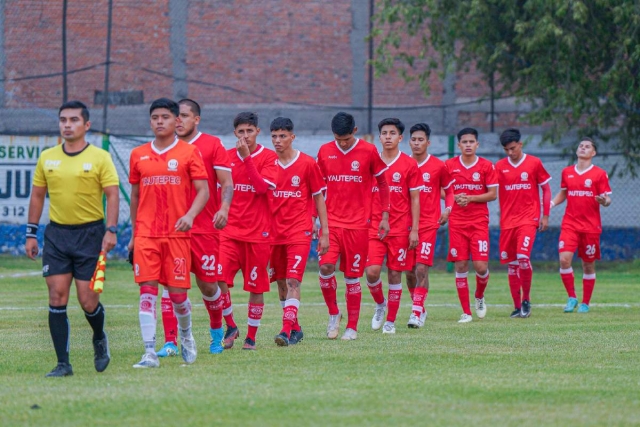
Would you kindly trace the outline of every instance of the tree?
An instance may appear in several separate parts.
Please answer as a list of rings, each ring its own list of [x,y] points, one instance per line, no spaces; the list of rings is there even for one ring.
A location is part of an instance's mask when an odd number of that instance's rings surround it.
[[[428,93],[428,77],[437,70],[464,69],[473,63],[491,84],[494,80],[498,96],[514,96],[517,101],[530,103],[532,109],[523,119],[533,125],[545,125],[544,140],[556,143],[570,131],[577,131],[579,136],[591,136],[603,141],[608,149],[624,153],[626,170],[635,177],[640,166],[640,0],[378,0],[373,37],[378,41],[374,63],[377,72],[384,73],[399,67],[403,75],[410,76],[409,70],[417,72],[423,90]],[[420,50],[408,49],[407,40],[420,41]],[[429,58],[429,52],[437,52],[437,58]],[[416,63],[425,64],[422,69],[416,70]]]

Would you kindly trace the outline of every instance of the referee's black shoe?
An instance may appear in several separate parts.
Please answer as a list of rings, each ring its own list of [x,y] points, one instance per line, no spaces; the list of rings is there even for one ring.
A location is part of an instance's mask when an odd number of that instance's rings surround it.
[[[522,301],[521,313],[520,317],[524,318],[528,318],[531,314],[531,305],[529,301],[527,300],[523,300],[525,301]]]
[[[58,363],[56,367],[50,372],[45,376],[48,377],[60,377],[71,376],[73,375],[72,366],[68,363]]]
[[[106,333],[104,333],[104,338],[99,340],[93,340],[94,354],[94,365],[97,372],[102,372],[106,369],[109,364],[110,360],[110,353],[108,343],[108,339]]]

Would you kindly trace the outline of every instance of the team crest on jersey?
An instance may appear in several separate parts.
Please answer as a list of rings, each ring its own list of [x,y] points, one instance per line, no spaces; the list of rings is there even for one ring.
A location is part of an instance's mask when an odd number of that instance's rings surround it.
[[[143,156],[142,155],[139,159],[140,161],[144,160],[148,160],[151,158],[147,155]]]
[[[451,248],[450,252],[453,257],[457,257],[457,255],[458,253],[456,248]]]
[[[299,186],[300,184],[300,177],[296,175],[297,176],[293,176],[291,180],[291,185],[294,186]]]
[[[178,165],[178,161],[175,159],[170,159],[168,162],[168,171],[177,171]]]
[[[399,182],[401,178],[401,174],[399,172],[395,172],[392,177],[393,182]]]
[[[559,250],[560,249],[564,248],[565,244],[565,242],[563,241],[559,241],[558,248],[559,246]]]
[[[521,180],[523,181],[527,181],[528,179],[528,173],[526,172],[522,172],[521,176]]]
[[[472,176],[473,181],[480,181],[480,174],[478,172],[474,172]]]
[[[84,163],[83,166],[83,171],[85,172],[89,172],[92,168],[92,164],[90,163]]]
[[[584,184],[586,188],[590,188],[592,185],[592,180],[590,179],[586,179],[584,183]]]
[[[506,251],[502,251],[501,254],[501,259],[503,259],[503,260],[508,258],[508,253]]]
[[[428,172],[424,172],[426,173],[423,173],[422,178],[423,176],[423,181],[426,182],[430,182],[430,174]]]
[[[354,160],[351,165],[352,171],[359,171],[360,165],[358,161],[356,160]]]
[[[266,232],[262,232],[262,236],[266,238],[269,236],[269,233],[265,231]]]

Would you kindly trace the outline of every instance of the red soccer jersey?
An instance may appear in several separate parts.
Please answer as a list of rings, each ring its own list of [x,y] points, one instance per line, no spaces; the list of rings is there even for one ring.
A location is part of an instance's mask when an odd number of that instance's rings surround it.
[[[335,141],[322,145],[318,153],[317,162],[327,185],[326,199],[329,227],[333,226],[351,229],[368,229],[370,225],[372,198],[371,188],[376,177],[383,173],[387,167],[380,157],[375,146],[359,138],[349,150],[343,151]]]
[[[387,165],[387,169],[385,172],[385,178],[389,186],[390,200],[389,225],[390,227],[389,236],[399,236],[408,235],[411,230],[412,223],[411,208],[411,198],[410,191],[415,190],[419,190],[423,187],[417,164],[414,159],[403,153],[399,152],[397,157]],[[371,224],[369,231],[370,236],[376,236],[378,232],[378,228],[382,217],[382,207],[377,183],[374,183],[372,190],[373,194],[373,200]]]
[[[270,242],[271,226],[271,212],[268,193],[260,195],[256,194],[245,165],[236,148],[227,151],[231,162],[234,191],[233,201],[229,211],[228,222],[222,233],[229,238],[253,243]],[[254,164],[258,172],[271,189],[276,187],[278,171],[276,163],[277,155],[272,151],[258,144],[256,150],[251,155]]]
[[[567,199],[567,204],[561,227],[584,233],[602,233],[600,210],[600,204],[596,201],[595,197],[599,195],[611,194],[611,190],[607,173],[602,169],[592,164],[586,171],[578,172],[575,165],[563,168],[560,188],[566,192]]]
[[[539,187],[549,182],[551,178],[539,158],[525,154],[518,164],[513,164],[508,157],[498,161],[495,166],[499,184],[500,224],[502,229],[508,229],[531,225],[537,227],[539,224],[541,211],[540,202],[540,192]]]
[[[472,165],[467,167],[462,163],[461,156],[457,156],[446,161],[445,164],[454,182],[453,187],[454,195],[464,193],[468,195],[481,195],[486,193],[489,187],[493,187],[498,186],[498,180],[492,163],[484,158],[477,156],[476,161]],[[489,219],[489,214],[487,203],[470,203],[465,207],[461,207],[454,202],[449,219],[452,225],[459,226],[463,226],[467,224],[486,224],[488,227]]]
[[[418,164],[420,175],[423,182],[423,187],[421,191],[420,205],[421,207],[420,230],[426,230],[435,228],[439,228],[439,221],[441,214],[441,189],[448,189],[454,181],[451,177],[443,161],[436,157],[430,155],[420,164]]]
[[[197,148],[177,139],[169,146],[160,152],[151,142],[133,149],[130,158],[130,172],[129,183],[134,184],[139,184],[139,200],[135,226],[135,236],[160,238],[160,237],[183,238],[191,236],[189,232],[175,231],[175,225],[178,219],[185,215],[191,206],[191,189],[193,180],[207,180],[207,175],[201,155]]]
[[[225,148],[217,137],[199,132],[189,143],[195,146],[200,150],[208,176],[209,198],[206,205],[199,215],[195,218],[191,232],[194,234],[207,234],[219,232],[214,226],[212,221],[215,214],[220,208],[220,197],[217,186],[218,182],[216,170],[222,170],[231,171],[231,167],[229,157]],[[192,190],[192,201],[196,194],[195,187]]]
[[[299,151],[297,155],[288,165],[282,165],[278,160],[278,176],[275,189],[270,192],[272,207],[272,244],[307,243],[312,239],[312,222],[309,204],[313,202],[313,196],[321,193],[326,187],[320,170],[313,158]]]

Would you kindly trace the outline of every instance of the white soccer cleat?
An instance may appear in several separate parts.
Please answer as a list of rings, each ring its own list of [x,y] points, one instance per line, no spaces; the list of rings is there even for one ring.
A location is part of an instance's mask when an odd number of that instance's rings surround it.
[[[407,325],[410,328],[420,328],[424,326],[425,321],[427,317],[427,313],[426,310],[419,316],[417,316],[413,313],[411,314],[408,322]]]
[[[181,335],[181,354],[183,359],[186,364],[191,364],[195,362],[197,355],[197,349],[195,341],[192,334],[188,336]]]
[[[388,321],[386,322],[385,322],[383,327],[382,329],[382,333],[385,334],[395,334],[396,332],[396,330],[394,322],[390,322]]]
[[[381,304],[376,304],[376,306],[373,317],[371,322],[371,326],[373,330],[379,330],[382,326],[384,322],[386,307],[386,300]]]
[[[483,319],[485,317],[487,309],[486,306],[484,297],[482,298],[476,298],[475,300],[475,304],[476,314],[479,319]]]
[[[329,315],[329,319],[327,329],[327,338],[330,339],[335,339],[338,337],[340,321],[341,321],[342,316],[341,312],[336,315]]]
[[[472,316],[467,314],[463,313],[460,318],[458,322],[459,323],[468,323],[472,321]]]
[[[422,327],[424,324],[426,320],[428,315],[426,309],[425,309],[421,315],[420,318],[420,326]]]
[[[356,340],[357,338],[357,331],[353,329],[349,328],[347,328],[344,333],[341,339],[347,341],[352,340]]]
[[[155,353],[145,353],[142,357],[140,362],[133,365],[133,368],[159,368],[160,365],[158,357]]]

